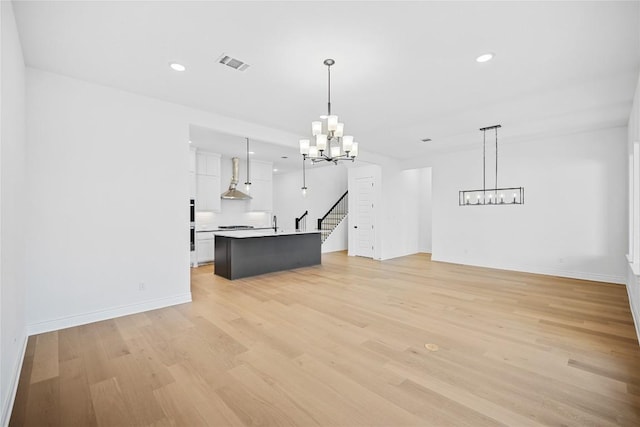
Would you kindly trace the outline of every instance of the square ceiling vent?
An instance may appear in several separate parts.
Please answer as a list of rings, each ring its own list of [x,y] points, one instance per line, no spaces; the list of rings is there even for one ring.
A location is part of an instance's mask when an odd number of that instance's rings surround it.
[[[234,58],[225,54],[223,54],[218,58],[218,62],[239,71],[245,71],[250,65],[236,58]]]

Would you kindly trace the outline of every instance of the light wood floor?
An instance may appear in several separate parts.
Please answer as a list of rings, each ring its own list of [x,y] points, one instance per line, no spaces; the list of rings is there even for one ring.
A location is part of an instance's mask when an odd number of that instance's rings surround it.
[[[624,286],[431,262],[429,255],[417,255],[381,262],[334,253],[323,256],[323,265],[229,282],[212,274],[212,266],[197,268],[192,275],[192,303],[30,337],[10,425],[121,426],[129,425],[296,426],[495,426],[569,425],[576,426],[640,425],[640,353]]]

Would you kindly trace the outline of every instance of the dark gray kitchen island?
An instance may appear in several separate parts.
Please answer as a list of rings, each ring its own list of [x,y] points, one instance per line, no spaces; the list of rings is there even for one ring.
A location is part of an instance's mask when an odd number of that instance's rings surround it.
[[[270,231],[235,231],[215,233],[215,274],[231,280],[272,272],[292,269],[321,264],[321,243],[320,232],[294,232],[286,233]]]

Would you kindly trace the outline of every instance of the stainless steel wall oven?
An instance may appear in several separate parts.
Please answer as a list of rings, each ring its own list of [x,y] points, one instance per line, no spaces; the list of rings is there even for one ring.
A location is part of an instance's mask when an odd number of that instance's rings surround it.
[[[195,201],[194,199],[190,199],[190,251],[193,252],[195,251]]]

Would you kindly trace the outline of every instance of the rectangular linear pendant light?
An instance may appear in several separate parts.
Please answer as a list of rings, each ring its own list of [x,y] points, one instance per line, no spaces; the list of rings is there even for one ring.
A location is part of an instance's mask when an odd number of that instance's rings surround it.
[[[524,204],[524,187],[518,187],[498,188],[497,180],[498,170],[498,144],[497,131],[502,125],[495,125],[479,129],[483,132],[483,188],[476,190],[463,190],[459,191],[459,206],[494,205],[519,205]],[[495,168],[495,186],[492,188],[486,188],[486,130],[495,129],[495,149],[496,153]]]

